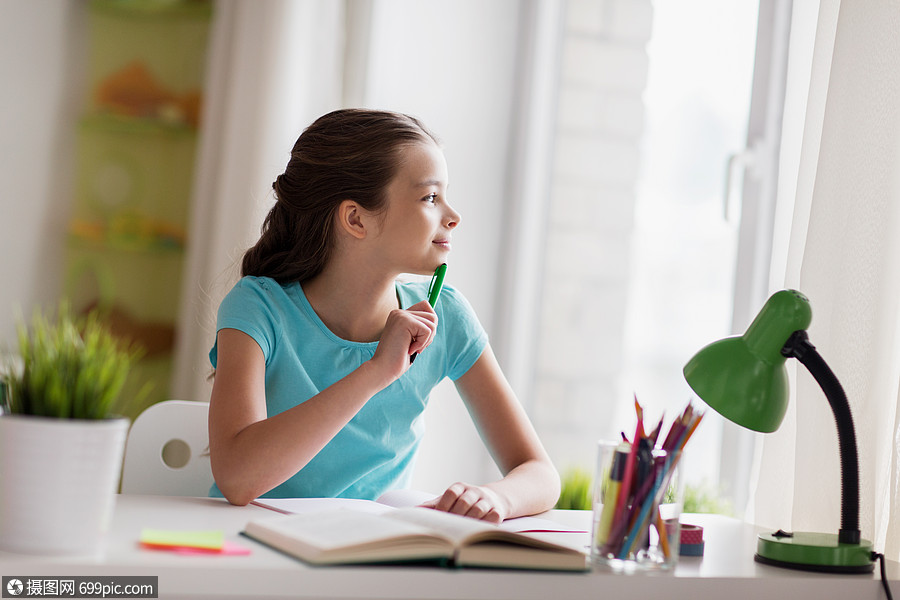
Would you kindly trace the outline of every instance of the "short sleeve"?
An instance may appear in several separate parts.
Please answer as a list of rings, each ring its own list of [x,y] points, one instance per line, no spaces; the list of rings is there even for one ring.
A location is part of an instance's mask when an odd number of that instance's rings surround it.
[[[479,358],[483,352],[488,342],[488,336],[468,300],[458,290],[448,285],[442,291],[437,308],[439,319],[445,323],[447,335],[447,360],[446,373],[451,380],[455,380],[463,376]]]
[[[216,332],[225,329],[236,329],[248,335],[255,340],[260,347],[268,365],[277,339],[277,333],[281,330],[276,313],[272,309],[271,294],[280,292],[272,287],[278,284],[268,278],[244,277],[232,289],[221,302],[217,315]],[[217,344],[214,343],[209,355],[213,368],[217,368]]]

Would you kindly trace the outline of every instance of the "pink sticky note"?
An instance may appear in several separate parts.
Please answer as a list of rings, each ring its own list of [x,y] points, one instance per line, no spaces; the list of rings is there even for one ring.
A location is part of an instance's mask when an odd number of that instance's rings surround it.
[[[188,546],[157,545],[146,543],[141,543],[141,546],[146,549],[158,551],[165,551],[185,556],[194,555],[214,555],[223,556],[227,555],[231,556],[248,555],[252,552],[250,549],[229,541],[224,541],[221,548],[204,548]]]
[[[220,550],[216,550],[190,547],[183,547],[173,548],[172,551],[181,555],[227,555],[231,556],[248,555],[252,552],[250,549],[232,542],[226,540]]]

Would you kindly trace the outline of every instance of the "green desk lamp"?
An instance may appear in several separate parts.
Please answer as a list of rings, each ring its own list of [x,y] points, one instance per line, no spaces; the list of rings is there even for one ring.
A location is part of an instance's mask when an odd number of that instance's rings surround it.
[[[748,429],[766,433],[773,432],[780,426],[787,407],[789,392],[785,363],[787,358],[796,358],[807,368],[823,390],[835,416],[840,450],[842,489],[841,526],[838,534],[792,532],[765,533],[758,536],[756,562],[794,569],[846,573],[869,573],[875,569],[872,542],[860,539],[859,522],[859,483],[857,446],[851,411],[845,394],[838,380],[808,339],[806,331],[811,321],[811,311],[808,299],[798,291],[784,290],[772,295],[744,334],[713,342],[699,351],[685,366],[683,372],[688,383],[704,402],[728,419]]]

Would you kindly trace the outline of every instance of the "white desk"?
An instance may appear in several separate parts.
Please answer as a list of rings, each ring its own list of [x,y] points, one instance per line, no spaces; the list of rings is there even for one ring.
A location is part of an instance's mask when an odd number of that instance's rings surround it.
[[[274,514],[257,506],[236,507],[215,499],[123,495],[118,498],[114,521],[102,556],[83,558],[52,558],[0,553],[0,575],[50,577],[71,575],[92,576],[158,576],[160,598],[368,598],[436,599],[440,598],[534,600],[654,598],[726,598],[730,600],[769,598],[850,598],[861,600],[885,598],[878,574],[851,576],[814,574],[759,565],[753,561],[757,529],[732,519],[710,515],[688,515],[682,520],[703,526],[706,545],[704,558],[682,558],[674,573],[629,576],[598,572],[573,574],[429,567],[311,567],[238,535],[247,520]],[[249,556],[182,556],[138,547],[141,528],[224,530],[227,538],[253,550]],[[549,516],[561,522],[588,524],[589,514],[572,511],[555,511]],[[888,562],[888,575],[894,596],[900,600],[900,563]]]

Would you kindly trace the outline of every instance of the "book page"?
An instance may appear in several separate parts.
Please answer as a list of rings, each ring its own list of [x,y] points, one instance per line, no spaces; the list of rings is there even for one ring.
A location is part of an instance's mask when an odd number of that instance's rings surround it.
[[[251,503],[284,514],[305,514],[340,509],[345,509],[374,514],[382,514],[394,509],[384,504],[368,500],[340,498],[259,498]]]
[[[394,489],[384,493],[376,499],[377,503],[397,508],[401,508],[419,506],[438,497],[440,495],[419,490],[407,489]]]
[[[458,548],[473,544],[488,542],[513,544],[535,548],[557,551],[561,550],[570,551],[573,544],[583,546],[582,536],[573,536],[567,533],[519,533],[503,530],[500,526],[466,517],[421,507],[397,509],[385,515],[385,520],[395,520],[422,526],[445,537]],[[550,536],[564,536],[565,542],[562,546]]]
[[[498,526],[483,521],[422,507],[400,508],[386,515],[389,519],[407,522],[425,527],[439,533],[451,541],[456,545],[460,545],[474,536],[498,533],[502,532]]]
[[[424,541],[431,540],[430,545],[448,547],[445,539],[442,543],[443,536],[437,535],[429,528],[413,523],[383,518],[374,514],[344,509],[273,517],[250,521],[245,530],[250,535],[266,541],[272,540],[263,532],[272,532],[280,538],[294,540],[296,548],[304,547],[320,553],[357,551],[369,549],[390,548],[392,543],[407,542],[417,539]]]
[[[521,517],[505,520],[499,526],[501,530],[520,533],[529,532],[548,532],[571,533],[588,533],[587,529],[576,528],[558,523],[551,520],[538,517]]]
[[[374,514],[383,514],[397,508],[415,507],[433,499],[437,496],[429,492],[407,489],[395,489],[384,493],[374,501],[358,499],[338,498],[260,498],[251,502],[256,505],[285,514],[301,514],[342,508]],[[499,526],[501,530],[512,532],[569,532],[586,533],[584,529],[572,528],[541,517],[518,517],[503,521]]]
[[[460,566],[468,566],[535,569],[540,570],[558,570],[585,571],[589,569],[589,552],[585,549],[563,546],[556,547],[551,549],[521,546],[510,544],[485,542],[464,547],[457,552],[456,560]]]
[[[502,530],[512,532],[563,532],[586,533],[586,529],[572,528],[541,517],[529,517],[507,518],[499,526]],[[404,489],[396,489],[383,493],[375,502],[397,508],[419,506],[439,496],[432,493],[418,490]]]
[[[251,503],[266,508],[285,514],[300,514],[342,508],[375,514],[381,514],[395,508],[418,506],[436,497],[435,494],[418,490],[402,489],[388,490],[374,501],[361,499],[339,498],[258,498]]]

